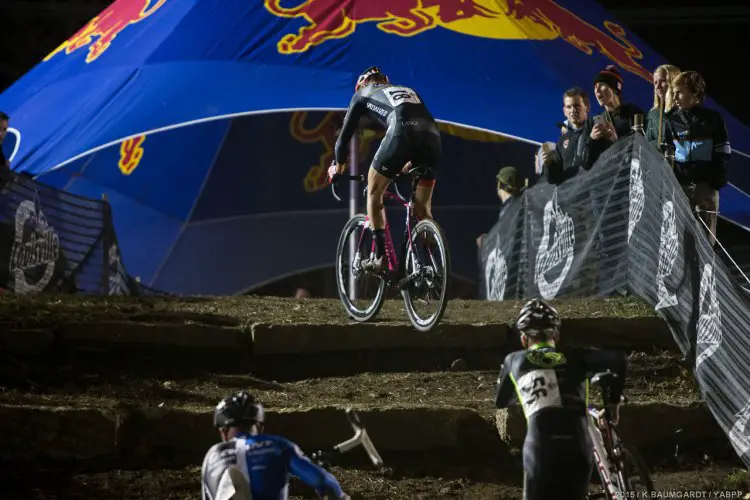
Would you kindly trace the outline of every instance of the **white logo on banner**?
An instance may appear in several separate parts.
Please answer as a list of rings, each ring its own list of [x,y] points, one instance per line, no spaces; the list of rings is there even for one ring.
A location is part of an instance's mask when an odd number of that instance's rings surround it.
[[[658,301],[655,310],[676,305],[678,301],[676,295],[669,292],[666,287],[665,280],[671,273],[677,257],[678,249],[678,238],[676,226],[674,209],[672,201],[666,201],[663,206],[663,215],[660,242],[658,266],[656,280]]]
[[[538,249],[535,266],[535,280],[543,298],[548,299],[554,298],[560,289],[570,270],[574,256],[575,230],[572,218],[560,209],[557,200],[557,189],[555,189],[552,199],[545,204],[543,222],[543,235]],[[550,283],[545,275],[564,261],[564,265],[557,278]],[[555,229],[555,238],[551,238],[551,227],[554,222]],[[554,240],[550,245],[550,239]]]
[[[750,449],[750,441],[746,433],[747,424],[750,419],[750,402],[748,402],[739,413],[735,414],[736,420],[729,433],[729,438],[732,445],[741,459]]]
[[[634,156],[631,161],[630,175],[629,196],[630,201],[629,210],[628,235],[628,243],[637,223],[640,221],[642,215],[645,203],[645,195],[642,176],[642,171],[640,165],[640,157],[641,149],[639,146],[638,151],[638,157]]]
[[[722,339],[721,328],[721,314],[719,302],[716,293],[716,279],[713,267],[713,264],[705,264],[703,270],[700,284],[699,307],[700,315],[697,325],[697,349],[698,355],[696,361],[696,371],[702,362],[712,355],[719,347]]]
[[[15,293],[22,294],[43,291],[52,278],[55,268],[55,264],[59,256],[59,238],[52,226],[48,224],[41,209],[34,201],[26,200],[18,205],[15,216],[15,235],[11,253],[9,270],[14,274]],[[36,283],[29,283],[25,271],[40,267],[45,266],[43,274]]]
[[[507,278],[507,263],[505,258],[499,247],[500,240],[498,236],[496,246],[490,253],[487,258],[485,269],[486,294],[488,300],[499,301],[503,300]]]

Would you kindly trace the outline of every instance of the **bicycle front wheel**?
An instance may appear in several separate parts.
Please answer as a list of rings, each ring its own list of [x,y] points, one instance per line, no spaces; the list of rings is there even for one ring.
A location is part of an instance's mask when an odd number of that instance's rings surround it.
[[[349,219],[341,232],[337,247],[336,270],[336,280],[338,293],[341,301],[351,318],[360,322],[368,321],[378,314],[382,306],[385,295],[385,282],[383,278],[370,273],[364,272],[361,268],[361,263],[368,258],[375,248],[372,231],[368,227],[365,215],[358,214]]]
[[[446,308],[451,266],[449,250],[441,228],[434,220],[424,219],[416,224],[412,230],[411,245],[408,241],[405,264],[405,275],[411,279],[401,291],[404,299],[407,313],[411,323],[417,330],[425,332],[430,330],[440,322]]]

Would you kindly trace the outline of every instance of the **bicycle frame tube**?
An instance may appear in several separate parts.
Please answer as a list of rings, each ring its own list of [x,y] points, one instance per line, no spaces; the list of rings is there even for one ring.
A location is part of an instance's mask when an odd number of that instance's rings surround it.
[[[386,215],[386,223],[385,227],[386,233],[386,255],[388,262],[390,272],[395,272],[399,270],[400,259],[398,258],[396,253],[389,222]],[[387,191],[384,194],[384,200],[386,199],[400,202],[406,210],[407,214],[407,231],[409,227],[410,204],[405,199],[391,192]],[[385,208],[384,210],[384,217],[385,215]]]
[[[588,424],[589,432],[592,439],[593,447],[593,452],[597,468],[603,485],[609,497],[613,499],[620,499],[619,494],[612,481],[611,476],[611,463],[605,448],[603,434],[595,423],[598,417],[598,413],[594,408],[589,408],[588,412],[590,417]]]
[[[383,199],[397,201],[406,209],[406,221],[405,228],[404,243],[401,254],[401,259],[398,258],[390,229],[390,225],[384,207],[383,212],[385,219],[386,253],[386,257],[389,269],[392,272],[400,271],[400,265],[405,257],[407,252],[407,245],[412,246],[412,252],[415,252],[414,244],[411,238],[412,224],[412,218],[413,216],[411,204],[412,200],[408,200],[396,193],[386,190],[383,195]],[[375,241],[373,238],[371,252],[375,252]],[[416,182],[414,182],[412,188],[412,199],[416,185]],[[366,215],[366,222],[370,222],[370,217]]]

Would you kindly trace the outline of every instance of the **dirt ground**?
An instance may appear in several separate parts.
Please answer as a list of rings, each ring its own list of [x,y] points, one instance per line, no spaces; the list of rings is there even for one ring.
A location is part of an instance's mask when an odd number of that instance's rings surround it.
[[[0,325],[14,328],[51,326],[71,321],[120,320],[179,323],[199,323],[246,327],[256,323],[285,324],[351,324],[339,300],[332,299],[303,299],[252,296],[171,298],[153,297],[136,298],[128,297],[47,297],[3,296],[0,300]],[[654,310],[639,298],[630,297],[605,299],[563,299],[553,301],[564,318],[590,318],[611,317],[620,318],[655,317]],[[454,300],[449,302],[443,320],[447,324],[470,324],[509,323],[514,319],[523,301],[510,301],[496,302],[473,300]],[[408,321],[402,300],[387,300],[377,318],[377,322],[396,322],[407,325]]]
[[[0,493],[2,499],[56,500],[69,499],[139,499],[200,500],[199,466],[177,470],[147,471],[115,471],[97,474],[77,474],[62,479],[53,475],[38,476],[33,487],[5,489]],[[448,500],[491,500],[517,500],[521,498],[520,475],[501,484],[497,482],[479,482],[470,480],[433,477],[392,477],[387,473],[350,470],[335,467],[331,470],[354,500],[363,499],[381,500],[404,499],[430,500],[436,498]],[[712,465],[698,470],[659,472],[653,475],[656,491],[663,493],[697,491],[701,492],[724,493],[723,497],[715,496],[710,498],[739,498],[750,490],[746,472],[727,465]],[[316,498],[313,492],[294,478],[290,491],[292,499]],[[4,484],[21,484],[21,477],[15,477]],[[674,496],[670,498],[699,498],[703,497]],[[592,491],[597,486],[592,482]]]
[[[6,376],[15,370],[11,364],[0,366],[0,404],[115,407],[122,405],[212,408],[227,393],[250,388],[269,408],[309,407],[324,404],[349,404],[398,407],[418,404],[462,406],[473,408],[488,416],[494,413],[492,399],[497,371],[454,371],[379,373],[361,373],[346,377],[314,378],[279,382],[249,375],[195,374],[188,378],[168,377],[152,378],[134,370],[105,375],[77,366],[56,366],[54,376],[37,377],[31,369],[22,376]],[[49,298],[3,297],[0,301],[0,327],[11,328],[53,327],[69,321],[126,320],[179,323],[196,323],[243,327],[258,323],[350,323],[338,301],[248,297],[175,299],[153,298]],[[199,499],[199,467],[175,470],[112,471],[99,473],[78,473],[47,468],[20,475],[0,466],[1,499]],[[437,478],[403,467],[380,471],[333,468],[346,490],[354,499],[519,499],[521,471],[502,471],[505,479],[499,480],[497,473],[476,472],[476,465],[467,464],[472,474],[463,474],[458,470]],[[627,391],[631,401],[700,400],[693,378],[679,356],[672,353],[637,353],[631,353]],[[736,465],[705,462],[695,471],[658,471],[653,475],[659,490],[699,490],[723,488]],[[625,317],[654,317],[653,310],[639,299],[624,299],[555,301],[565,318]],[[511,322],[520,307],[521,302],[451,301],[443,321],[456,324],[478,324]],[[379,316],[379,321],[407,323],[402,301],[388,301]],[[314,494],[297,480],[292,481],[292,498],[315,498]],[[482,464],[482,470],[492,470],[492,464]]]
[[[54,379],[43,382],[27,379],[14,386],[0,384],[0,403],[74,407],[93,406],[98,408],[115,407],[124,404],[139,406],[198,407],[209,409],[229,393],[245,389],[251,390],[269,407],[306,407],[333,404],[356,404],[364,406],[391,407],[414,405],[458,405],[476,409],[485,414],[494,413],[493,400],[497,371],[363,373],[347,377],[316,378],[283,383],[261,379],[250,375],[228,375],[212,374],[192,379],[163,379],[143,378],[131,374],[108,380],[91,373],[70,373],[67,378],[62,374]],[[668,353],[654,354],[632,353],[629,358],[629,372],[626,391],[631,402],[660,401],[700,401],[700,395],[692,377],[683,366],[679,356]]]

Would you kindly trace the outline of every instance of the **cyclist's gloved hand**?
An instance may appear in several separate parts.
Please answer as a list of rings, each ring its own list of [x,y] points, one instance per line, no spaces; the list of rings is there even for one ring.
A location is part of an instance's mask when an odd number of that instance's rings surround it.
[[[343,173],[345,166],[344,164],[339,164],[336,162],[334,160],[328,170],[328,183],[332,182],[332,179],[334,175]]]
[[[619,414],[620,404],[616,404],[614,405],[608,405],[608,407],[612,421],[612,424],[616,426],[619,422]]]

